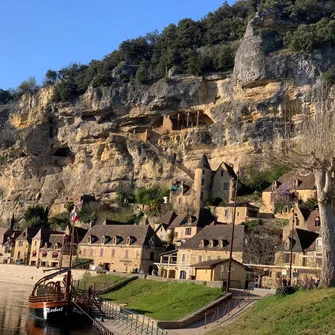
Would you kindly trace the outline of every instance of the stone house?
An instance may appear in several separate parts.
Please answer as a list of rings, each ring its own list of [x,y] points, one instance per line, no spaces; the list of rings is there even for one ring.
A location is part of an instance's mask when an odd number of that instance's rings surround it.
[[[32,241],[33,237],[38,233],[40,229],[38,228],[30,227],[26,227],[22,232],[16,239],[15,244],[14,250],[13,257],[14,262],[21,262],[19,263],[24,264],[28,265],[29,263],[31,251]]]
[[[309,199],[316,199],[316,192],[315,179],[312,173],[306,176],[302,176],[298,173],[294,171],[291,171],[286,173],[282,176],[264,191],[262,193],[262,206],[260,210],[261,213],[271,215],[278,213],[282,214],[286,214],[290,212],[290,203],[295,199],[305,202]],[[281,208],[277,208],[279,203]],[[284,206],[286,202],[287,206]]]
[[[179,215],[174,219],[169,228],[174,230],[174,234],[173,239],[173,243],[177,246],[181,245],[194,236],[204,227],[214,222],[215,220],[214,216],[211,213],[209,209],[205,208],[201,208],[195,212],[191,215]]]
[[[97,201],[94,195],[92,194],[77,194],[73,196],[68,196],[62,199],[56,199],[54,203],[50,208],[49,211],[50,216],[55,215],[62,213],[67,213],[68,211],[66,207],[68,203],[73,203],[75,207],[76,205],[77,211],[80,211],[83,207],[86,204]]]
[[[44,266],[57,267],[61,266],[65,267],[69,266],[71,235],[69,228],[67,228],[66,232],[51,232],[53,231],[46,232],[41,230],[32,240],[32,251],[29,264],[32,265],[39,265]],[[75,231],[74,230],[73,259],[74,260],[77,254],[78,245],[84,237],[87,231],[88,230],[78,227],[74,227]]]
[[[97,225],[88,230],[84,238],[79,244],[79,249],[80,257],[94,260],[94,265],[99,265],[110,271],[129,272],[133,269],[137,268],[138,270],[142,269],[145,273],[152,273],[154,262],[159,261],[159,254],[165,250],[162,246],[160,240],[150,225]]]
[[[172,242],[173,240],[173,228],[170,227],[172,223],[178,215],[175,211],[169,211],[163,215],[154,225],[154,229],[156,233],[161,240],[162,241],[168,242]]]
[[[15,242],[17,238],[17,237],[21,235],[22,231],[14,230],[16,231],[11,232],[11,234],[8,238],[7,236],[7,241],[4,241],[2,245],[0,247],[2,256],[0,256],[0,263],[12,263],[14,262],[14,258]]]
[[[236,211],[235,224],[241,224],[248,221],[254,220],[258,217],[259,207],[252,205],[248,203],[236,203]],[[233,220],[234,204],[233,203],[223,206],[213,207],[213,211],[216,218],[217,222],[228,224],[232,224]]]
[[[9,241],[12,234],[11,230],[8,228],[0,228],[0,263],[8,262],[8,257],[10,262],[9,242],[8,244],[8,240]]]
[[[322,242],[321,237],[318,233],[298,228],[294,228],[292,241],[289,235],[282,243],[275,255],[275,264],[277,268],[272,271],[271,276],[274,281],[278,280],[276,285],[280,284],[282,279],[284,278],[288,280],[289,276],[290,257],[291,243],[293,243],[292,248],[292,270],[294,281],[295,283],[308,281],[308,277],[315,279],[319,277],[321,272],[322,256]]]
[[[229,264],[229,259],[212,259],[195,264],[191,266],[194,270],[194,279],[202,281],[223,281],[225,287],[227,283]],[[243,289],[247,289],[249,281],[253,279],[252,272],[249,268],[233,259],[232,258],[231,270],[230,287],[234,288]]]
[[[174,250],[170,252],[161,254],[160,262],[155,264],[158,266],[158,272],[160,276],[168,278],[185,279],[195,279],[195,270],[192,265],[207,261],[218,259],[225,259],[229,258],[230,252],[230,245],[232,229],[232,225],[218,225],[216,226],[206,226],[198,233],[179,247],[178,250]],[[237,225],[235,228],[233,250],[233,259],[239,262],[243,262],[244,229],[244,225]]]
[[[215,199],[219,202],[229,203],[232,199],[233,193],[233,184],[232,179],[234,176],[234,172],[231,166],[225,163],[220,164],[216,170],[212,170],[206,155],[204,154],[200,160],[195,170],[194,179],[191,186],[191,182],[177,182],[171,187],[170,200],[172,203],[175,210],[180,212],[186,208],[192,208],[195,210],[205,206],[206,202],[211,199]]]

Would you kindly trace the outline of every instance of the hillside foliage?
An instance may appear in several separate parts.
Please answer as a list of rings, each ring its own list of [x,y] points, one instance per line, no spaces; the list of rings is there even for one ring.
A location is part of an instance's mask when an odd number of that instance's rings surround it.
[[[258,10],[276,9],[283,19],[286,19],[296,27],[291,29],[286,33],[279,33],[274,30],[274,49],[277,50],[284,47],[292,50],[309,52],[317,48],[335,44],[335,0],[240,0],[231,6],[226,2],[215,11],[209,13],[198,21],[188,18],[183,19],[176,24],[170,24],[160,32],[156,30],[134,39],[125,40],[120,44],[118,49],[105,56],[102,60],[92,60],[89,64],[85,65],[74,63],[57,71],[49,69],[45,75],[44,86],[55,85],[53,98],[54,102],[68,101],[81,95],[85,92],[91,83],[94,87],[113,87],[124,84],[134,80],[137,85],[148,85],[165,76],[169,70],[174,74],[201,75],[208,73],[232,71],[234,64],[234,57],[240,40],[243,36],[248,22]],[[16,91],[0,90],[0,105],[18,98],[25,93],[33,93],[38,88],[32,77],[21,83]]]

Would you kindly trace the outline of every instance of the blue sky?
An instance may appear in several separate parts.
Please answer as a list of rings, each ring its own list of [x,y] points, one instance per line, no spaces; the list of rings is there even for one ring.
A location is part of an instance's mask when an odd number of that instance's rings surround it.
[[[58,70],[72,62],[88,63],[92,59],[100,59],[105,55],[116,49],[121,41],[139,36],[156,29],[160,30],[170,23],[177,23],[180,19],[188,17],[198,19],[219,7],[225,0],[92,0],[6,0],[1,5],[0,32],[1,30],[0,73],[0,88],[6,89],[17,86],[24,80],[33,75],[40,83],[48,69]],[[229,0],[230,5],[235,0]]]

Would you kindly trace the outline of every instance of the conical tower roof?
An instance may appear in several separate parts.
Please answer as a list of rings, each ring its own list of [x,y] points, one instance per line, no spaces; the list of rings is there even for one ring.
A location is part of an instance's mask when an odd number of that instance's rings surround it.
[[[210,169],[211,171],[210,163],[209,165],[208,159],[206,155],[207,154],[203,154],[203,155],[200,160],[196,168],[204,169],[202,168]]]

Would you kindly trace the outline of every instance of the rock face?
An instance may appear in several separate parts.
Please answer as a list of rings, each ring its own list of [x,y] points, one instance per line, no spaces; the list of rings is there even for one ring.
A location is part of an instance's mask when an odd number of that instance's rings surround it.
[[[317,101],[317,92],[322,74],[334,61],[334,53],[332,49],[316,51],[313,55],[276,50],[282,46],[281,34],[293,27],[275,12],[259,13],[250,23],[236,55],[234,72],[231,76],[183,77],[175,75],[168,79],[163,79],[150,86],[136,86],[133,82],[117,87],[97,89],[90,87],[84,95],[72,102],[55,104],[51,102],[53,88],[42,89],[34,96],[24,96],[19,102],[0,107],[0,216],[4,219],[20,215],[27,206],[34,204],[52,205],[56,199],[79,193],[94,193],[102,199],[111,199],[118,185],[124,182],[139,186],[156,183],[169,184],[173,178],[186,177],[188,170],[192,171],[203,153],[207,153],[213,169],[223,161],[236,165],[250,164],[259,153],[261,143],[272,140],[284,134],[284,121],[291,119],[298,122],[300,114],[313,109]]]

